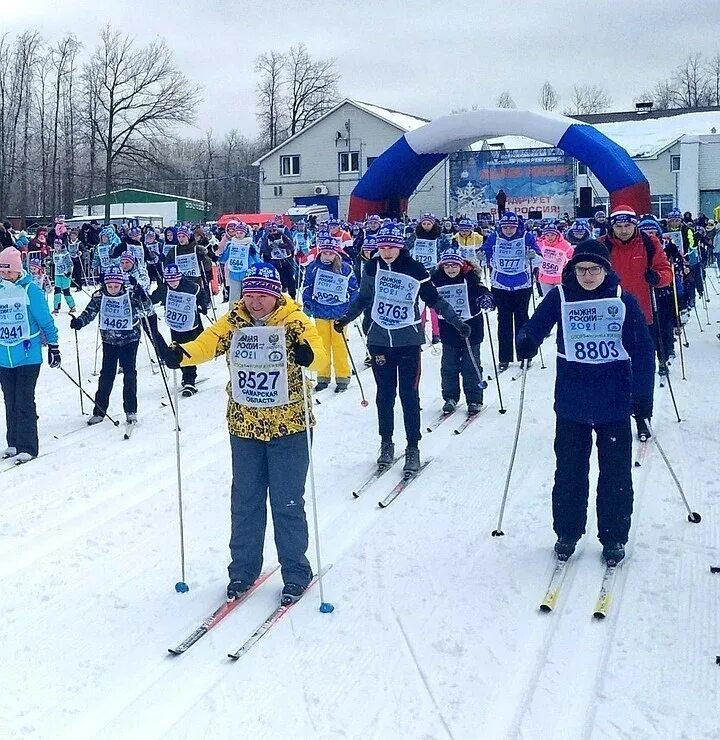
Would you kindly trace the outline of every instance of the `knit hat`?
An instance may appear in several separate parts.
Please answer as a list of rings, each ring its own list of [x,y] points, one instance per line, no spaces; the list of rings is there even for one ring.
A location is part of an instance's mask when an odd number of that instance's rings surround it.
[[[672,209],[667,215],[667,220],[682,220],[682,214],[680,210],[678,209]]]
[[[641,218],[638,223],[638,228],[642,231],[651,231],[657,235],[657,236],[661,236],[662,232],[660,225],[653,215],[646,215]]]
[[[14,247],[8,247],[0,251],[0,269],[21,273],[23,272],[22,259],[21,252]]]
[[[54,247],[62,247],[65,245],[64,244],[63,240],[59,238],[55,238],[53,244]]]
[[[243,222],[235,222],[235,227],[237,232],[243,232],[247,237],[251,232],[251,227],[247,224]]]
[[[562,233],[558,227],[554,224],[548,224],[543,227],[542,232],[542,236],[552,233],[556,234],[560,238],[562,237]]]
[[[508,225],[519,227],[520,223],[520,220],[516,213],[510,211],[506,211],[500,218],[498,222],[500,227]]]
[[[318,252],[329,251],[335,253],[340,253],[342,246],[339,238],[333,236],[328,233],[324,232],[318,236]]]
[[[366,220],[366,225],[371,225],[369,224],[374,223],[381,224],[381,220],[378,214],[373,214],[369,216],[368,216]]]
[[[192,232],[191,231],[188,227],[184,226],[179,226],[176,232],[177,235],[183,234],[190,238]]]
[[[242,293],[262,293],[271,295],[279,298],[281,294],[282,286],[279,273],[273,265],[268,263],[258,263],[249,268],[242,282]]]
[[[226,231],[231,228],[236,229],[237,229],[238,225],[239,222],[235,220],[231,220],[226,223],[225,227],[225,231]]]
[[[604,210],[599,210],[595,212],[594,217],[596,219],[605,218],[606,214]]]
[[[376,239],[376,244],[378,248],[387,247],[392,247],[403,248],[405,243],[402,230],[394,225],[387,226],[383,226],[378,232]]]
[[[462,218],[457,222],[457,227],[459,231],[473,231],[473,223],[470,219],[466,218]]]
[[[125,251],[120,256],[120,261],[126,260],[131,262],[134,267],[136,263],[136,259],[133,253]]]
[[[613,209],[610,215],[610,221],[612,225],[619,224],[637,224],[638,221],[636,211],[629,206],[625,205],[619,205]]]
[[[181,271],[178,265],[174,263],[167,263],[164,268],[164,278],[166,282],[169,278],[182,277]]]
[[[341,223],[339,219],[334,217],[331,217],[326,223],[328,227],[329,228],[336,227],[340,227]]]
[[[568,266],[573,266],[580,262],[591,262],[604,266],[608,271],[612,270],[609,252],[605,244],[593,239],[589,239],[579,243],[571,260],[569,261]]]
[[[438,263],[439,265],[450,264],[458,265],[462,267],[464,264],[464,259],[459,249],[449,248],[442,252]]]
[[[30,266],[33,267],[42,267],[42,262],[39,258],[34,258],[30,260]]]
[[[424,212],[419,220],[420,224],[421,223],[425,221],[429,221],[430,223],[434,224],[436,220],[434,215],[432,213],[426,212],[425,214]]]
[[[123,270],[115,265],[108,266],[103,275],[103,280],[104,284],[116,284],[123,285],[125,281],[124,282]]]
[[[128,231],[128,236],[131,238],[136,238],[140,237],[141,233],[141,230],[137,227],[131,227]]]

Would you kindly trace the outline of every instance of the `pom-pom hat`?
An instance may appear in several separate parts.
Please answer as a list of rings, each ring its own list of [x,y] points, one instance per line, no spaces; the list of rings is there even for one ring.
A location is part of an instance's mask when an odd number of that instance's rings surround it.
[[[114,265],[110,265],[105,271],[103,275],[103,280],[104,284],[110,284],[123,285],[125,281],[124,279],[122,269]]]
[[[175,278],[181,278],[182,274],[179,266],[175,263],[168,263],[164,269],[164,277],[165,281]]]
[[[454,248],[450,248],[442,251],[438,265],[446,265],[453,264],[462,267],[465,261],[460,251]]]
[[[635,210],[626,205],[619,205],[610,213],[610,221],[612,225],[619,224],[637,224],[638,220]]]
[[[273,265],[268,263],[259,263],[249,268],[242,282],[242,290],[243,294],[250,293],[258,293],[267,294],[279,298],[282,290],[282,286],[279,273]]]

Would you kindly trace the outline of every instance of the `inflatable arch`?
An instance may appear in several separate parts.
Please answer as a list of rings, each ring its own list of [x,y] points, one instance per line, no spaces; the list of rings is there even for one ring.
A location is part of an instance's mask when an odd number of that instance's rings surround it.
[[[625,204],[634,208],[639,214],[650,212],[650,189],[646,178],[626,151],[594,127],[560,115],[507,109],[487,109],[442,117],[405,134],[379,156],[354,188],[350,198],[348,220],[362,220],[367,214],[397,211],[397,216],[406,210],[408,199],[426,174],[453,152],[461,150],[482,139],[505,135],[520,135],[557,147],[586,165],[609,192],[611,205]]]

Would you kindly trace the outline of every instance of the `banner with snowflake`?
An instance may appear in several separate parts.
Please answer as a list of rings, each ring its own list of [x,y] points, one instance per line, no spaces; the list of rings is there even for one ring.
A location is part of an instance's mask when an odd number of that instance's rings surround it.
[[[465,216],[475,219],[481,213],[491,213],[493,217],[497,216],[496,196],[501,188],[507,196],[506,208],[527,217],[532,212],[541,212],[543,217],[561,216],[565,212],[574,214],[575,198],[575,174],[574,159],[561,150],[550,147],[531,149],[467,151],[457,152],[449,156],[449,182],[450,212],[456,216]]]

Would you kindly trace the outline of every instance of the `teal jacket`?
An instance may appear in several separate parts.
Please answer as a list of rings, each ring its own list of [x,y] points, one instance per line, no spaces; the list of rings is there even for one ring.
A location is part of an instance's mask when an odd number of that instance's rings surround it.
[[[23,273],[22,277],[14,284],[0,279],[0,297],[4,288],[14,285],[23,287],[26,291],[29,301],[28,311],[29,317],[30,337],[10,346],[0,343],[0,367],[9,368],[42,363],[42,348],[43,340],[49,344],[58,344],[58,332],[48,306],[43,292],[34,282],[28,273]]]

